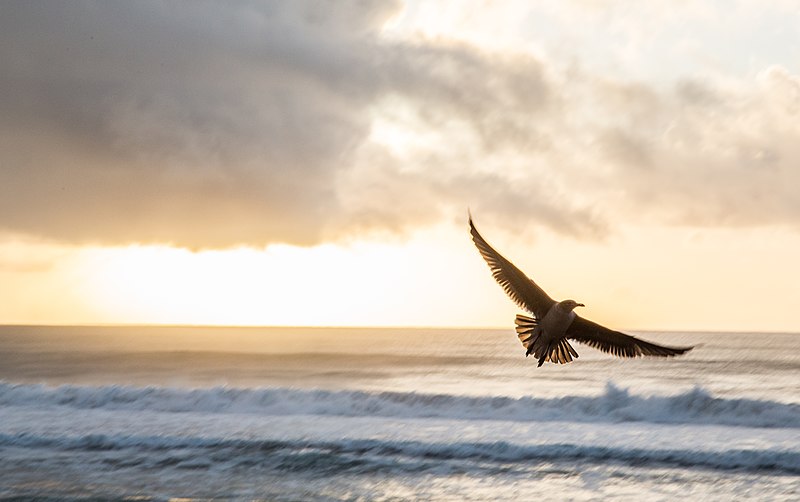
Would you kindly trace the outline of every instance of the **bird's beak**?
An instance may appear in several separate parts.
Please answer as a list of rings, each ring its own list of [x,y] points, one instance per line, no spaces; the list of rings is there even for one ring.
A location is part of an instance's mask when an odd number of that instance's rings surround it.
[[[581,303],[579,303],[575,306],[578,307],[585,307],[585,305]]]

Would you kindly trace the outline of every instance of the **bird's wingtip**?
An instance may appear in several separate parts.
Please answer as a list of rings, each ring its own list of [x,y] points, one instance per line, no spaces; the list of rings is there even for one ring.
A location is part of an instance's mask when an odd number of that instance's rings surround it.
[[[468,206],[468,224],[470,229],[470,233],[473,233],[477,231],[476,227],[475,227],[473,219],[470,208]]]
[[[699,346],[699,343],[698,345],[692,346],[676,347],[672,347],[673,353],[671,354],[672,356],[685,354],[691,351],[695,348]]]

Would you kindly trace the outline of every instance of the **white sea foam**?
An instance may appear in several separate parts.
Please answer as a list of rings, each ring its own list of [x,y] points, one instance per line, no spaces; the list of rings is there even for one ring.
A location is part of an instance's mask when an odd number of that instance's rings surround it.
[[[55,387],[40,385],[0,383],[0,405],[31,407],[65,407],[82,409],[143,410],[168,412],[249,413],[265,415],[312,415],[420,418],[432,417],[465,420],[558,421],[583,422],[644,422],[678,424],[708,424],[776,428],[800,428],[800,405],[761,400],[715,397],[702,388],[671,396],[633,394],[609,383],[604,392],[596,396],[570,396],[555,398],[472,397],[440,394],[385,392],[303,390],[287,388],[254,389],[221,387],[204,389],[189,389],[172,387],[84,386],[67,385]]]

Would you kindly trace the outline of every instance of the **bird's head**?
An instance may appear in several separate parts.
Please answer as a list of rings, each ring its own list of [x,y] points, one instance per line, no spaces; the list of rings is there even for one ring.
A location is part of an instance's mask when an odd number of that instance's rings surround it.
[[[586,306],[571,299],[562,301],[558,303],[561,309],[567,312],[571,312],[573,310],[577,307],[582,307]]]

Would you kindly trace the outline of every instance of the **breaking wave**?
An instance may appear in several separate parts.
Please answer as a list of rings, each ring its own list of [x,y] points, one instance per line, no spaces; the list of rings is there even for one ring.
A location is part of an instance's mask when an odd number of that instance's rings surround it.
[[[314,415],[418,418],[439,418],[471,420],[614,422],[643,422],[681,424],[705,424],[773,428],[800,428],[800,405],[765,400],[720,398],[701,388],[670,396],[637,395],[609,383],[601,395],[551,398],[470,397],[453,395],[391,392],[336,391],[271,388],[254,389],[221,387],[204,389],[189,389],[174,387],[86,386],[67,385],[55,387],[41,385],[0,383],[0,406],[57,407],[140,411],[145,410],[166,412],[247,413],[266,415]]]
[[[596,463],[614,462],[636,466],[671,467],[696,467],[715,470],[764,471],[800,474],[800,452],[770,449],[738,449],[717,451],[634,448],[569,444],[516,445],[505,442],[472,442],[438,443],[368,439],[329,441],[302,441],[261,440],[158,436],[129,436],[95,435],[72,437],[50,437],[25,434],[13,435],[0,434],[0,447],[43,448],[90,454],[88,462],[101,462],[113,467],[123,461],[125,468],[154,466],[184,469],[202,469],[221,464],[234,468],[255,467],[295,472],[313,471],[316,475],[349,473],[402,472],[420,473],[448,471],[522,473],[543,463],[575,462]]]

